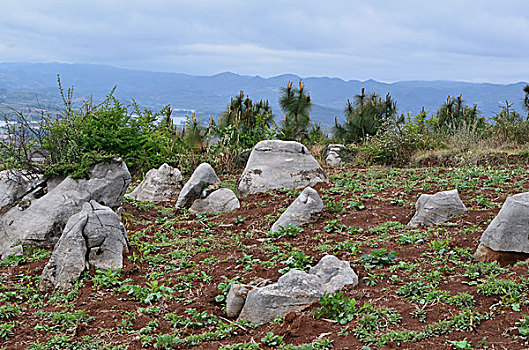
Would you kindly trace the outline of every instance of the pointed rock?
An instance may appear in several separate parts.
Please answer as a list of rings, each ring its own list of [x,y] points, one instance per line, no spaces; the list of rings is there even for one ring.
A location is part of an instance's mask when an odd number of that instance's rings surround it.
[[[157,169],[152,169],[148,171],[143,181],[129,194],[127,196],[140,201],[161,202],[177,200],[183,185],[183,178],[181,172],[177,169],[172,167],[165,163]]]
[[[204,190],[211,185],[222,183],[209,163],[202,163],[196,168],[191,177],[182,189],[178,197],[175,208],[189,208],[195,200],[201,198]]]
[[[302,192],[273,225],[270,232],[275,232],[281,227],[286,227],[290,225],[294,225],[300,227],[303,225],[316,220],[320,215],[323,210],[324,204],[316,191],[310,187],[306,187]]]

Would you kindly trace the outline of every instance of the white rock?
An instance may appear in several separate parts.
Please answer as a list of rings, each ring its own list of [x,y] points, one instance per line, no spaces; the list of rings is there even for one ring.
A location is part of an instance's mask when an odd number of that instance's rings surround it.
[[[422,194],[416,202],[416,212],[414,216],[408,224],[409,226],[416,227],[421,225],[428,226],[448,221],[451,217],[463,214],[467,211],[465,206],[459,197],[457,189],[454,190],[439,192],[433,195],[426,194]]]

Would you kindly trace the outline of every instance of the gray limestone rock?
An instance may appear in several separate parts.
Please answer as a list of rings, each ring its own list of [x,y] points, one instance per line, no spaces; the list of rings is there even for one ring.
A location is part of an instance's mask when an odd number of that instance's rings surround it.
[[[529,191],[511,196],[507,198],[497,216],[492,221],[482,235],[480,242],[489,248],[497,252],[510,252],[529,253]]]
[[[240,314],[239,318],[255,324],[261,324],[266,323],[283,314],[303,308],[319,300],[324,293],[324,290],[320,278],[317,276],[308,274],[299,270],[291,270],[279,278],[278,282],[270,285],[252,290],[248,294],[243,308]]]
[[[245,303],[248,293],[253,287],[241,284],[234,284],[230,289],[227,295],[226,300],[226,313],[228,317],[233,318],[238,317]]]
[[[280,227],[286,227],[289,225],[301,226],[317,219],[323,210],[324,204],[316,191],[310,187],[306,187],[302,192],[273,225],[271,229],[272,232],[278,231]]]
[[[183,186],[183,178],[181,172],[177,169],[172,167],[165,163],[157,169],[152,169],[148,171],[143,181],[129,194],[126,196],[142,201],[157,202],[161,202],[177,200],[180,192]]]
[[[323,155],[325,160],[326,164],[330,166],[339,166],[349,162],[352,156],[351,152],[342,144],[331,144],[326,147]]]
[[[356,286],[358,283],[358,277],[351,267],[349,261],[342,261],[332,255],[327,255],[322,258],[318,264],[310,269],[308,273],[320,277],[324,291],[328,293],[333,293],[339,290],[346,285],[351,285]]]
[[[71,287],[79,277],[82,272],[90,265],[98,269],[117,269],[123,267],[123,253],[127,246],[124,229],[119,220],[117,214],[108,207],[103,206],[94,201],[84,204],[81,211],[74,215],[68,220],[63,233],[56,246],[43,272],[39,289],[43,291],[50,291],[56,289],[66,289]]]
[[[24,196],[31,187],[32,183],[36,178],[36,177],[19,170],[5,170],[0,172],[0,208],[8,206],[13,204]]]
[[[176,208],[189,208],[196,199],[203,197],[203,191],[211,185],[222,183],[209,163],[202,163],[197,167],[188,181],[181,190],[176,203]]]
[[[116,159],[95,165],[91,170],[88,179],[82,179],[76,180],[68,177],[46,194],[39,198],[32,200],[24,210],[15,207],[6,212],[0,219],[0,256],[4,255],[9,248],[20,243],[40,246],[53,247],[61,235],[66,224],[71,216],[81,211],[82,205],[90,201],[94,200],[101,204],[115,209],[121,205],[125,192],[131,180],[130,174],[124,162]]]
[[[319,164],[304,145],[294,141],[265,140],[258,143],[252,151],[243,173],[239,181],[238,190],[244,194],[250,194],[264,192],[270,189],[281,189],[304,188],[308,186],[313,186],[320,182],[328,182],[328,178]]]
[[[221,188],[213,192],[203,199],[201,198],[195,200],[189,209],[193,213],[201,213],[205,212],[210,213],[215,213],[227,211],[232,211],[236,209],[240,208],[240,203],[234,192],[232,190],[225,188]]]
[[[408,224],[409,226],[416,227],[421,225],[426,226],[433,225],[448,221],[451,217],[463,214],[467,211],[465,206],[459,197],[457,189],[454,190],[439,192],[433,195],[426,194],[422,194],[416,202],[416,213]]]

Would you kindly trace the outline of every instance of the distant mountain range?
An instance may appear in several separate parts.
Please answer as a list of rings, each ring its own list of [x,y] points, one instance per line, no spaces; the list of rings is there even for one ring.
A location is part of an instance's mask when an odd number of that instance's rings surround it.
[[[116,96],[128,103],[133,99],[143,106],[157,110],[165,105],[170,104],[178,114],[190,114],[193,110],[200,116],[216,116],[229,105],[230,98],[236,95],[242,90],[254,100],[268,99],[278,120],[283,116],[277,104],[280,88],[286,86],[288,81],[298,82],[300,77],[288,74],[267,78],[226,73],[209,76],[197,76],[185,74],[131,70],[102,65],[44,63],[40,64],[20,63],[0,63],[0,102],[33,102],[38,99],[42,104],[58,105],[60,101],[57,86],[57,75],[59,73],[64,87],[74,86],[76,97],[86,97],[92,94],[96,100],[100,100],[117,85]],[[474,83],[450,81],[401,81],[393,83],[384,83],[372,80],[362,81],[323,77],[306,77],[303,81],[313,100],[312,119],[323,123],[328,126],[333,124],[335,115],[341,120],[347,99],[351,99],[363,89],[384,96],[389,92],[398,103],[399,110],[404,113],[409,112],[415,114],[424,107],[434,113],[446,99],[448,95],[457,96],[461,93],[468,105],[476,104],[484,116],[489,117],[499,110],[499,105],[508,101],[514,103],[514,108],[521,112],[521,104],[525,82],[509,84]]]

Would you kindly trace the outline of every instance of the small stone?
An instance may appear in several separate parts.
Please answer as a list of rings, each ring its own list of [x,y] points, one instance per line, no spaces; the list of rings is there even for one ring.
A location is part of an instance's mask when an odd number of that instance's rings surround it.
[[[206,198],[200,199],[195,200],[192,205],[189,209],[192,213],[201,213],[205,212],[210,213],[214,213],[230,211],[240,208],[240,203],[234,192],[231,190],[226,188],[222,188],[215,191],[210,194]]]
[[[234,284],[230,289],[227,295],[226,300],[226,313],[228,317],[233,318],[238,317],[245,303],[248,292],[253,288],[247,285],[239,284]]]

